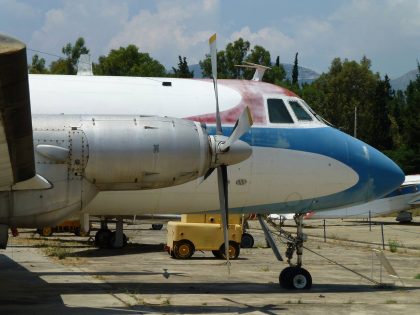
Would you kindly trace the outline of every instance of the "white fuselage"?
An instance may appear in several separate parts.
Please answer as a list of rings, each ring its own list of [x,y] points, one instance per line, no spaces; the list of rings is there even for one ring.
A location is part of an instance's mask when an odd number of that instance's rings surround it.
[[[215,103],[212,81],[190,79],[29,75],[29,81],[34,133],[35,155],[38,173],[54,183],[51,178],[57,178],[56,187],[66,191],[66,196],[57,201],[57,205],[62,205],[69,196],[77,197],[77,189],[81,190],[82,200],[74,200],[74,209],[94,215],[128,215],[148,213],[182,213],[219,210],[219,204],[216,177],[213,173],[207,180],[194,179],[182,184],[168,185],[153,190],[153,184],[141,188],[141,178],[164,175],[162,169],[145,172],[144,165],[137,164],[135,169],[141,170],[141,175],[134,174],[130,186],[125,182],[109,185],[107,176],[123,176],[116,170],[122,167],[124,171],[124,181],[130,180],[130,163],[136,163],[136,146],[129,141],[140,141],[142,134],[133,129],[140,120],[147,121],[145,116],[172,117],[208,124],[202,131],[214,134],[215,114]],[[388,193],[401,183],[402,172],[393,162],[371,147],[322,123],[296,95],[280,87],[261,82],[230,80],[219,80],[219,99],[222,123],[225,134],[230,133],[237,118],[245,106],[249,106],[254,120],[254,126],[241,138],[252,147],[252,156],[243,162],[228,167],[229,179],[229,207],[236,212],[259,212],[272,213],[305,212],[309,209],[323,210],[348,204],[364,202]],[[267,105],[268,100],[279,99],[284,102],[291,120],[287,123],[274,122]],[[40,155],[48,144],[67,146],[71,153],[67,161],[49,162],[48,155],[56,152]],[[21,209],[16,208],[14,213],[36,213],[26,196],[14,199],[21,200]],[[188,147],[185,143],[177,142],[171,144],[175,161],[182,162],[182,150],[175,152],[178,145]],[[151,143],[150,148],[156,150],[151,166],[156,168],[159,163],[159,144]],[[43,196],[43,203],[36,203],[40,207],[53,207],[48,197],[57,196],[51,191]],[[298,103],[309,119],[300,119],[292,107],[292,102]],[[65,184],[66,175],[68,180],[81,181],[70,190]],[[56,176],[51,163],[63,174]],[[165,162],[163,166],[170,169],[171,163]],[[131,149],[124,153],[124,143]],[[130,132],[123,126],[131,123]],[[139,123],[140,128],[150,128]],[[163,143],[168,143],[168,139],[161,139]]]

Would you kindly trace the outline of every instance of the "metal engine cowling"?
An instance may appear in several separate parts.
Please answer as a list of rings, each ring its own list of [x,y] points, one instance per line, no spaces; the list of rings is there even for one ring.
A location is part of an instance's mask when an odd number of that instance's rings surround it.
[[[167,187],[181,184],[202,176],[209,168],[211,157],[208,136],[205,128],[199,123],[183,119],[162,117],[96,116],[92,118],[83,117],[82,128],[85,134],[89,149],[89,155],[85,170],[85,178],[92,182],[101,190],[116,190],[149,189]]]

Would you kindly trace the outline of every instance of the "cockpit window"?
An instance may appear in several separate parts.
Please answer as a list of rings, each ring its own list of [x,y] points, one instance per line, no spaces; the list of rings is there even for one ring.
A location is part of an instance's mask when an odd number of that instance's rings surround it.
[[[289,101],[289,103],[292,109],[295,114],[297,119],[300,121],[312,121],[313,119],[297,101]]]
[[[293,120],[289,113],[283,100],[281,99],[267,99],[267,100],[269,119],[271,123],[293,123]]]

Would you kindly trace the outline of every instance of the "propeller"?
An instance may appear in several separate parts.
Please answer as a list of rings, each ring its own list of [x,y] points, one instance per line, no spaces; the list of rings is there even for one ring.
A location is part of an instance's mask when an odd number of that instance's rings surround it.
[[[245,108],[236,123],[231,135],[227,137],[223,135],[219,107],[217,77],[217,60],[216,33],[209,38],[212,73],[215,96],[216,104],[216,136],[211,137],[212,151],[214,159],[213,163],[214,167],[211,167],[204,176],[204,181],[217,167],[218,187],[222,224],[224,239],[225,255],[229,274],[230,272],[229,245],[229,236],[228,232],[229,214],[228,191],[228,184],[227,165],[238,163],[246,159],[251,155],[252,151],[251,147],[244,142],[238,139],[249,130],[253,123],[251,114],[248,107]]]

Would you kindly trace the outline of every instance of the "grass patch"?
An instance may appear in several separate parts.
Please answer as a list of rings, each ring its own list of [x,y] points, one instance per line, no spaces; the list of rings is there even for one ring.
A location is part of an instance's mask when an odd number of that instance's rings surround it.
[[[301,298],[299,298],[299,299],[295,301],[289,300],[286,301],[285,304],[303,304],[303,302]]]
[[[396,240],[390,240],[392,239],[388,240],[388,245],[391,252],[393,253],[397,252],[399,247],[401,246],[399,242]]]
[[[413,278],[420,280],[420,273],[418,274]]]
[[[53,246],[49,246],[51,247],[46,247],[43,249],[46,255],[50,257],[55,257],[59,259],[60,260],[67,258],[71,253],[67,248],[63,247]]]

